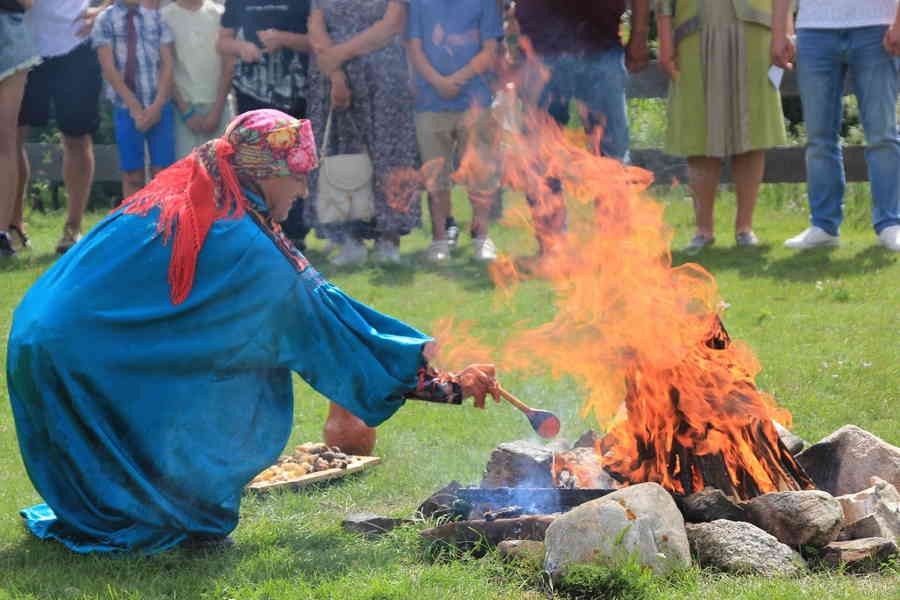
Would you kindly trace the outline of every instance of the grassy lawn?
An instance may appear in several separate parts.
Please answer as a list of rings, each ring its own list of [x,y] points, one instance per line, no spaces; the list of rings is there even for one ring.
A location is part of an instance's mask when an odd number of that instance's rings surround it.
[[[342,534],[338,522],[350,512],[364,510],[405,517],[433,491],[454,479],[466,484],[478,483],[491,449],[500,442],[534,437],[525,419],[508,405],[492,406],[486,411],[411,403],[380,429],[376,451],[385,461],[370,472],[321,488],[244,500],[235,549],[221,554],[193,554],[177,550],[150,557],[83,557],[26,535],[16,510],[39,501],[20,461],[3,372],[0,388],[0,599],[131,598],[235,599],[546,598],[535,584],[534,574],[510,569],[491,556],[481,560],[430,561],[411,527],[374,542]],[[717,277],[723,299],[730,305],[724,318],[732,337],[743,339],[755,350],[763,367],[758,383],[794,413],[795,432],[814,442],[846,423],[855,424],[900,445],[900,362],[896,361],[900,331],[900,256],[881,250],[867,224],[869,201],[864,187],[855,187],[848,200],[848,218],[841,249],[798,254],[784,250],[780,242],[804,229],[807,217],[802,186],[766,186],[757,215],[757,232],[767,245],[750,251],[736,249],[732,241],[733,196],[725,192],[719,206],[719,244],[695,259]],[[462,240],[463,249],[448,268],[433,268],[416,262],[428,242],[424,231],[416,231],[403,241],[404,265],[393,268],[368,267],[334,271],[322,258],[317,241],[308,255],[327,277],[355,297],[427,331],[444,315],[474,322],[473,334],[486,339],[500,338],[524,315],[535,321],[549,320],[553,310],[548,291],[539,284],[524,285],[510,307],[496,304],[484,267],[471,263],[467,237]],[[852,577],[820,572],[798,580],[729,577],[698,571],[654,583],[654,598],[831,599],[900,599],[900,565],[876,575]],[[28,218],[34,249],[0,265],[0,334],[8,335],[12,312],[31,283],[55,260],[52,252],[64,216],[32,213]],[[509,373],[503,383],[528,403],[555,411],[563,419],[563,436],[574,439],[592,425],[576,417],[583,395],[576,382]],[[297,379],[293,443],[319,438],[327,403]],[[684,188],[661,190],[677,248],[692,236],[692,211]],[[496,227],[497,247],[515,254],[531,253],[534,243],[520,231]],[[457,198],[458,211],[464,217],[462,197]],[[6,347],[3,343],[0,359],[5,365]],[[676,252],[676,264],[688,259]],[[510,206],[522,201],[510,196]]]

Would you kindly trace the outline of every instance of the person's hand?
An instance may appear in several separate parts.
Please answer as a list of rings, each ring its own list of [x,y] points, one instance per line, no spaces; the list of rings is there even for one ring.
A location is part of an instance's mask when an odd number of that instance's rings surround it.
[[[145,110],[139,103],[135,102],[135,103],[126,105],[130,116],[134,122],[136,127],[139,128],[140,124],[144,121],[145,117]]]
[[[239,56],[244,63],[261,63],[263,51],[256,45],[250,42],[244,41],[239,47]]]
[[[159,122],[161,118],[161,108],[155,106],[151,106],[143,111],[142,119],[136,122],[137,129],[142,132],[147,132]]]
[[[633,33],[626,48],[626,64],[627,68],[630,73],[636,73],[642,71],[648,66],[650,58],[650,51],[648,41],[647,34]]]
[[[330,99],[332,107],[337,110],[344,110],[350,108],[352,101],[352,94],[345,74],[341,71],[335,71],[330,78],[331,82],[331,92]]]
[[[659,65],[665,74],[673,81],[677,80],[680,76],[678,66],[677,57],[672,53],[664,54],[661,52],[658,58]]]
[[[888,54],[895,57],[900,57],[900,25],[894,24],[889,28],[884,37],[883,41],[883,45]]]
[[[212,110],[203,117],[200,125],[201,131],[207,133],[213,133],[218,127],[222,117],[221,111]]]
[[[496,367],[491,364],[477,364],[468,366],[455,375],[455,380],[460,386],[463,398],[473,396],[475,407],[485,409],[486,395],[491,395],[496,402],[500,402],[501,398],[499,390],[499,384],[496,379]]]
[[[204,124],[205,116],[199,113],[195,113],[185,120],[185,124],[189,130],[197,134],[202,134],[205,130]]]
[[[94,24],[97,17],[102,11],[101,7],[87,7],[80,15],[75,18],[75,22],[81,21],[81,24],[76,32],[76,36],[81,37],[86,37],[91,33]]]
[[[339,50],[338,51],[334,45],[333,47],[323,49],[316,54],[316,58],[318,67],[321,72],[326,75],[330,75],[341,68],[342,64],[345,62]]]
[[[468,78],[460,71],[456,72],[446,77],[449,82],[454,85],[461,89],[468,83]]]
[[[439,95],[446,100],[451,100],[457,97],[461,92],[462,87],[448,77],[439,77],[433,84]]]
[[[259,32],[257,34],[265,49],[270,52],[274,52],[284,47],[282,36],[282,31],[271,28]]]
[[[22,7],[23,10],[27,11],[31,9],[33,4],[33,0],[17,0],[18,4]]]
[[[771,45],[771,63],[774,65],[783,69],[792,70],[794,66],[793,62],[796,50],[796,46],[793,37],[781,32],[773,33]]]

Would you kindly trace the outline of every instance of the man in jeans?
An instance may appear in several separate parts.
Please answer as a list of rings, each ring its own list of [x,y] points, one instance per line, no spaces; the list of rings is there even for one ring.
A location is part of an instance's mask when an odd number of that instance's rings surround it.
[[[582,102],[588,111],[586,126],[590,133],[596,126],[602,127],[603,133],[598,150],[601,154],[624,162],[628,161],[629,135],[625,90],[629,72],[641,71],[648,64],[649,0],[630,0],[630,40],[624,49],[620,39],[621,20],[629,4],[628,0],[612,0],[605,2],[584,2],[580,0],[517,0],[515,13],[521,35],[528,38],[536,54],[550,70],[550,78],[541,95],[539,104],[564,126],[569,121],[569,104],[572,99]],[[552,249],[558,236],[565,228],[565,208],[559,182],[548,177],[545,192],[538,198],[529,196],[541,256]]]
[[[29,246],[22,224],[22,208],[30,174],[30,167],[24,145],[29,127],[43,127],[49,122],[52,107],[55,111],[56,123],[62,134],[63,160],[63,177],[68,199],[68,215],[56,251],[61,254],[67,251],[80,237],[82,219],[94,174],[92,135],[99,127],[99,97],[102,83],[100,69],[89,38],[95,17],[110,1],[105,1],[96,9],[89,7],[89,0],[35,0],[32,9],[26,15],[39,51],[45,61],[29,73],[19,118],[18,144],[19,148],[19,183],[16,213],[12,224],[19,235],[21,246]]]
[[[897,0],[871,0],[864,2],[849,0],[799,0],[796,47],[798,79],[808,135],[806,155],[811,226],[800,234],[786,241],[785,247],[800,249],[838,245],[843,212],[845,177],[839,137],[842,120],[842,98],[845,76],[850,71],[853,90],[858,99],[861,120],[867,140],[865,155],[869,173],[872,201],[872,222],[881,244],[891,251],[900,252],[900,141],[897,124],[898,72],[900,68],[900,16]],[[788,68],[793,58],[794,44],[789,35],[789,0],[774,0],[772,60],[775,65]]]

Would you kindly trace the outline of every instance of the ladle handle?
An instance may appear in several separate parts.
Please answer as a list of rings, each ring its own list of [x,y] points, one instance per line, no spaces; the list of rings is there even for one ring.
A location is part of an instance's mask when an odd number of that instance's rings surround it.
[[[498,390],[501,395],[511,404],[520,410],[525,413],[530,413],[534,411],[512,394],[507,391],[501,387],[498,386]]]

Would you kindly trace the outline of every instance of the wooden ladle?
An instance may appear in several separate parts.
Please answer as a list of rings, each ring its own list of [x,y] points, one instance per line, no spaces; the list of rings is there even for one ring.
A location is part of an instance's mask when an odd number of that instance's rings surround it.
[[[537,434],[544,438],[552,438],[559,434],[561,426],[559,418],[549,411],[539,410],[531,408],[503,388],[498,386],[498,390],[501,396],[526,415],[532,427]]]

